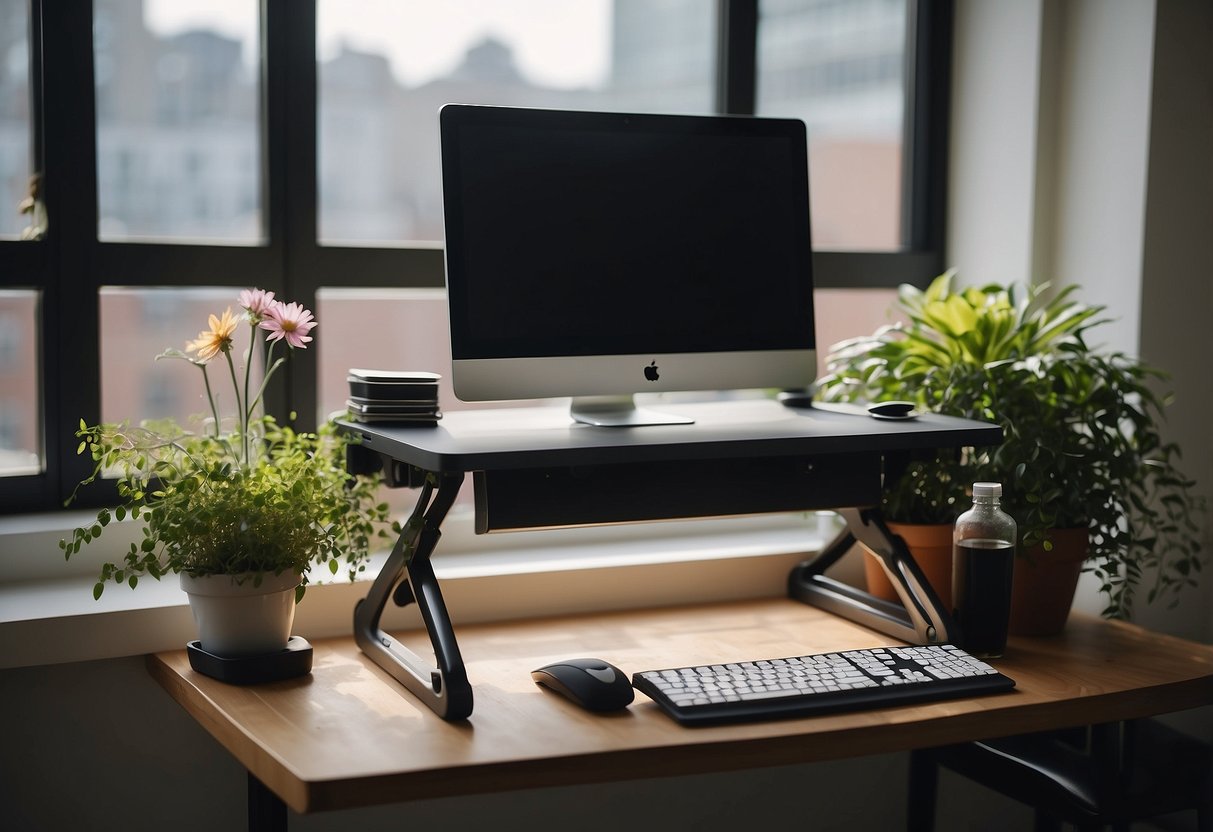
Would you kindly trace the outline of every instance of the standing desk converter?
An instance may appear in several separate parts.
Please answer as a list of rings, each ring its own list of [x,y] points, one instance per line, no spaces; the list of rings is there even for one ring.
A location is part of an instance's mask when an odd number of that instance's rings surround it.
[[[910,420],[884,421],[861,414],[816,408],[792,409],[769,399],[662,405],[664,410],[692,417],[694,424],[603,429],[571,422],[566,412],[554,407],[464,411],[450,414],[436,427],[387,426],[343,422],[343,429],[361,435],[361,444],[351,447],[350,468],[353,472],[383,471],[388,486],[420,487],[419,499],[382,571],[354,612],[355,640],[364,653],[446,720],[465,719],[473,710],[472,690],[430,559],[440,536],[440,526],[468,472],[474,475],[477,532],[798,510],[839,509],[847,528],[814,559],[798,566],[788,578],[790,595],[910,643],[954,641],[954,623],[900,539],[889,533],[878,511],[883,470],[913,451],[1000,443],[1001,431],[996,425],[930,414]],[[879,557],[903,604],[884,602],[822,574],[849,550],[857,540]],[[389,599],[401,605],[416,602],[435,654],[435,667],[379,627],[380,618]]]

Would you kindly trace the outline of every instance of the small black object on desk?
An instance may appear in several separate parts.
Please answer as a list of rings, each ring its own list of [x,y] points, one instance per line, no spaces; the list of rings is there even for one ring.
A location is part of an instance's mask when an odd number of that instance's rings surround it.
[[[914,402],[893,400],[870,403],[867,407],[867,411],[872,418],[893,420],[902,419],[911,419],[916,417]]]
[[[307,640],[299,636],[291,636],[283,650],[270,654],[239,657],[224,657],[213,654],[203,649],[199,640],[188,642],[187,651],[191,667],[200,673],[230,684],[253,684],[284,680],[309,674],[312,668],[313,648]]]
[[[613,665],[600,659],[579,658],[558,661],[532,671],[532,678],[539,685],[550,689],[564,696],[585,709],[598,712],[616,711],[626,707],[634,701],[633,687],[624,673]]]
[[[785,390],[778,393],[776,398],[782,404],[787,407],[794,408],[809,408],[813,406],[814,392],[810,389],[803,390]]]
[[[435,373],[419,371],[397,371],[362,369],[348,370],[347,381],[351,390],[346,405],[350,418],[357,422],[399,425],[434,426],[441,417],[438,401],[438,386],[441,376]]]
[[[816,402],[812,390],[784,390],[777,395],[777,400],[786,407],[797,409],[809,409],[814,408],[826,411],[857,415],[865,414],[875,419],[895,421],[916,419],[919,414],[914,403],[909,401],[891,400],[870,403],[865,406],[846,402]]]

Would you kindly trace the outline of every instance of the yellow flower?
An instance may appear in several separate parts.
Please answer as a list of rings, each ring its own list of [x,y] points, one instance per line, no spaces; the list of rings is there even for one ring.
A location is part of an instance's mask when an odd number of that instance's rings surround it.
[[[234,334],[239,322],[228,307],[219,319],[213,314],[209,316],[210,329],[200,332],[196,340],[188,343],[186,347],[187,352],[197,351],[199,361],[204,362],[208,361],[220,353],[230,351]]]

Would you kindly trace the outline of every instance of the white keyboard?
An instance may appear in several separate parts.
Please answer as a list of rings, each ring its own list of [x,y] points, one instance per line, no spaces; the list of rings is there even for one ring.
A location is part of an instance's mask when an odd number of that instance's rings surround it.
[[[812,715],[832,711],[890,706],[915,701],[972,696],[1007,691],[1014,687],[1014,681],[998,672],[995,668],[950,644],[862,649],[785,658],[639,672],[633,675],[633,685],[681,723],[694,725]]]

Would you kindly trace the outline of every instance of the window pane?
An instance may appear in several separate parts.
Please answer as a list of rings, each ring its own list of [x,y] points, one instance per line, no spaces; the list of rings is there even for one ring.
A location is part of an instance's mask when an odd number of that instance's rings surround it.
[[[656,3],[646,0],[531,0],[525,3],[502,3],[495,0],[462,0],[437,3],[318,0],[318,24],[320,238],[325,242],[399,244],[410,241],[443,239],[437,111],[449,102],[621,111],[706,112],[712,110],[715,4],[692,1]]]
[[[221,316],[228,307],[237,317],[244,314],[237,301],[239,292],[230,288],[153,288],[103,287],[100,293],[101,377],[101,417],[103,422],[138,421],[149,419],[173,418],[183,427],[199,429],[212,415],[202,370],[182,358],[155,358],[170,348],[184,352],[187,343],[209,328],[209,315]],[[227,361],[221,355],[210,362],[206,371],[221,417],[226,422],[236,415],[236,395]],[[243,388],[245,358],[252,339],[258,346],[264,344],[263,331],[250,332],[250,327],[242,323],[236,330],[232,355],[237,378]],[[254,398],[261,376],[261,350],[256,351],[250,385]],[[275,355],[284,354],[280,346]]]
[[[263,241],[259,114],[259,2],[250,0],[97,0],[94,23],[97,124],[99,238],[108,241],[154,241],[253,244]]]
[[[0,239],[16,239],[26,235],[21,232],[32,224],[32,213],[22,211],[21,204],[29,193],[31,170],[31,110],[28,0],[0,0]]]
[[[831,348],[840,341],[870,334],[882,326],[893,323],[897,320],[893,312],[893,306],[897,298],[897,289],[880,289],[861,288],[857,289],[817,289],[814,293],[814,303],[819,379],[825,372],[825,363]]]
[[[757,107],[760,115],[796,117],[805,120],[809,137],[809,173],[814,248],[889,251],[901,249],[902,132],[905,107],[904,69],[906,33],[906,0],[761,0],[759,25]]]
[[[36,474],[42,471],[43,467],[39,406],[41,400],[39,379],[38,328],[39,293],[34,290],[0,290],[0,476],[10,476]]]

